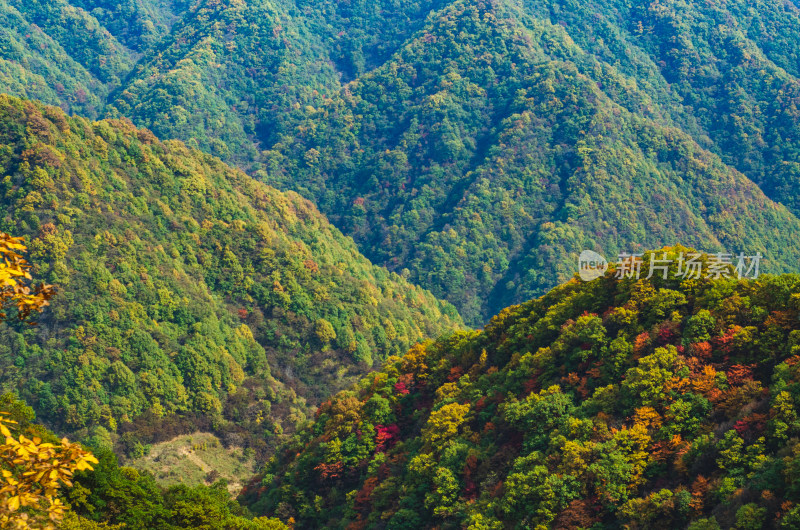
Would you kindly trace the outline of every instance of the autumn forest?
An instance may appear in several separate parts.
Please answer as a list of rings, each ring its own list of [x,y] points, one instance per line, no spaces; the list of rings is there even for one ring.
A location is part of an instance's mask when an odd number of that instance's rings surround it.
[[[508,530],[515,529],[800,529],[800,2],[796,0],[719,1],[523,0],[0,0],[0,528],[89,530],[424,529]]]

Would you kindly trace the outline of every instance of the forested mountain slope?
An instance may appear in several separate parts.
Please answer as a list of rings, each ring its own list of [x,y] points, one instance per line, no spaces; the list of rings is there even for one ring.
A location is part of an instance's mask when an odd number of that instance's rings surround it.
[[[197,2],[169,37],[160,42],[134,70],[126,84],[109,99],[108,116],[129,116],[138,124],[151,128],[159,137],[178,138],[197,143],[200,148],[249,167],[262,158],[260,150],[271,147],[295,132],[289,126],[298,122],[306,112],[324,103],[324,95],[334,93],[347,81],[383,63],[420,26],[431,8],[443,2],[430,1],[399,2],[395,0],[336,2],[255,0],[248,2]]]
[[[296,518],[298,528],[649,528],[796,528],[800,522],[798,481],[800,420],[800,276],[763,276],[757,280],[719,279],[680,279],[674,266],[668,279],[616,280],[613,269],[605,277],[588,283],[573,279],[536,300],[502,310],[482,331],[466,332],[415,347],[320,407],[314,422],[283,449],[247,489],[243,499],[256,512]],[[684,248],[668,249],[672,260]]]
[[[796,213],[800,211],[795,190],[800,182],[800,66],[800,10],[796,3],[772,0],[753,2],[734,0],[719,3],[679,2],[624,3],[613,0],[602,0],[592,3],[555,1],[545,2],[524,0],[521,4],[526,12],[560,25],[577,44],[600,61],[614,65],[619,72],[636,80],[640,87],[656,95],[664,112],[674,116],[687,115],[700,127],[693,134],[724,160],[760,185],[770,197],[787,205]],[[683,118],[687,130],[694,128]],[[667,103],[670,97],[676,104]]]
[[[252,434],[263,445],[304,417],[305,402],[323,398],[384,357],[402,352],[416,342],[461,326],[456,309],[384,269],[371,265],[308,201],[293,193],[284,194],[176,141],[161,143],[148,131],[135,129],[129,121],[94,121],[68,117],[58,109],[0,95],[0,211],[0,231],[26,237],[37,277],[59,290],[36,327],[10,321],[0,325],[0,386],[16,389],[51,427],[106,438],[119,427],[145,413],[153,421],[175,414],[192,414],[207,424]]]
[[[37,24],[36,32],[17,21],[2,54],[8,73],[0,88],[88,113],[129,118],[164,138],[177,138],[244,167],[259,179],[309,198],[372,259],[416,281],[457,305],[467,321],[476,326],[504,306],[539,294],[569,276],[576,254],[587,246],[611,254],[682,242],[709,250],[765,252],[773,272],[797,270],[798,256],[778,235],[795,231],[800,170],[800,66],[800,7],[784,0],[626,3],[615,0],[439,0],[348,2],[201,0],[193,3],[132,0],[118,6],[102,2],[43,3],[8,0],[2,16]],[[117,13],[130,13],[134,24],[120,25]]]
[[[223,481],[211,487],[179,485],[167,489],[158,487],[152,475],[119,465],[114,454],[107,449],[94,447],[88,458],[91,469],[79,468],[74,442],[68,449],[63,446],[65,441],[34,421],[35,412],[12,394],[0,394],[0,430],[5,430],[0,461],[4,486],[0,495],[0,522],[7,528],[58,528],[64,530],[153,530],[207,529],[224,530],[284,530],[288,527],[275,518],[254,518],[227,495]],[[45,470],[65,478],[69,483],[56,480],[55,491],[45,492],[42,479],[31,480],[37,473]],[[62,460],[49,461],[41,457],[49,450]],[[20,493],[26,496],[20,507]],[[22,442],[15,448],[13,439]],[[73,478],[67,479],[77,469]]]
[[[259,0],[251,2],[201,2],[175,27],[172,34],[137,65],[126,85],[111,96],[107,113],[112,116],[128,116],[154,131],[159,137],[184,139],[202,149],[230,160],[246,163],[258,158],[258,142],[274,143],[273,135],[280,130],[280,125],[291,117],[299,103],[319,100],[319,91],[338,86],[333,68],[327,61],[316,38],[305,26],[301,17],[294,21],[281,2]]]
[[[576,255],[583,248],[600,248],[614,254],[676,241],[710,250],[754,248],[770,256],[773,270],[795,270],[799,257],[793,240],[800,224],[790,211],[771,202],[750,180],[697,143],[692,135],[679,127],[685,115],[670,116],[669,110],[616,70],[607,68],[575,45],[562,27],[523,16],[510,19],[511,11],[491,3],[452,2],[386,64],[356,80],[297,127],[291,138],[269,153],[268,177],[313,197],[335,223],[353,236],[370,259],[400,270],[406,267],[414,280],[455,303],[467,321],[476,324],[505,305],[534,296],[573,273]]]
[[[159,2],[135,0],[119,3],[77,0],[50,2],[10,0],[0,4],[0,14],[10,22],[6,48],[0,52],[8,76],[0,81],[0,88],[11,94],[39,99],[85,115],[126,116],[164,138],[179,138],[221,157],[247,165],[259,158],[258,146],[274,144],[288,121],[305,105],[320,103],[322,93],[338,91],[341,79],[350,79],[381,63],[417,29],[435,2],[355,2],[350,4],[282,1],[185,1]]]

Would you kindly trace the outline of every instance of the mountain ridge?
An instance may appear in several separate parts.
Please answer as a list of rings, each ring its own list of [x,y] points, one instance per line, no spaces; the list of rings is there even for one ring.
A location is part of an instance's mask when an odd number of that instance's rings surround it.
[[[489,2],[483,12],[468,2],[452,2],[438,23],[422,32],[390,63],[362,77],[295,129],[288,152],[275,152],[266,181],[277,181],[280,188],[303,186],[302,193],[313,197],[334,222],[353,235],[371,259],[395,269],[411,268],[413,279],[455,302],[469,323],[477,325],[486,314],[521,298],[529,298],[547,288],[555,276],[562,280],[570,276],[579,252],[587,247],[615,254],[677,241],[718,248],[723,238],[728,246],[743,246],[744,232],[757,230],[754,226],[796,226],[796,216],[782,211],[782,221],[742,226],[724,235],[718,222],[703,212],[723,194],[749,194],[750,210],[780,211],[740,174],[697,145],[687,133],[627,112],[584,76],[575,63],[556,60],[538,43],[547,43],[560,55],[581,54],[561,29],[542,27],[539,39],[518,31],[519,23],[500,17]],[[551,230],[552,224],[567,224],[572,239],[559,237],[560,247],[538,264],[548,279],[524,279],[530,268],[508,265],[509,257],[537,250],[526,246],[525,240],[553,238],[536,232]],[[633,202],[657,217],[666,202],[686,203],[685,213],[657,220],[658,230],[625,203]],[[582,233],[582,218],[601,217],[627,209],[634,222],[616,214],[617,236],[607,222],[593,230],[600,237]],[[495,64],[476,66],[469,57],[492,57],[486,43],[501,39],[511,51],[495,51]],[[478,306],[490,292],[506,290],[515,293],[497,306]],[[434,65],[448,61],[451,74],[441,75]],[[659,199],[647,199],[653,185],[661,187]],[[684,218],[696,218],[694,229],[683,229]],[[779,259],[792,271],[796,258]],[[495,279],[480,279],[487,265]],[[507,281],[521,282],[523,286],[506,287]],[[485,72],[501,73],[496,81]],[[497,280],[507,274],[512,277],[504,283]]]
[[[667,279],[617,279],[613,267],[604,277],[587,283],[574,278],[535,300],[504,309],[481,331],[468,331],[417,346],[322,405],[313,421],[296,435],[245,489],[240,500],[257,513],[294,519],[298,528],[397,528],[420,527],[507,528],[688,528],[692,530],[730,528],[793,528],[800,516],[796,487],[798,365],[798,308],[800,275],[767,276],[746,280],[679,277],[674,261]],[[679,247],[645,253],[645,263],[666,253],[673,259],[690,249]]]
[[[0,95],[0,123],[3,211],[0,230],[26,237],[37,276],[60,290],[36,328],[9,321],[0,325],[7,340],[1,345],[2,385],[15,388],[54,429],[116,439],[116,429],[146,413],[156,423],[175,414],[193,414],[203,421],[214,420],[263,449],[282,434],[281,417],[289,429],[306,414],[308,406],[370,366],[420,340],[462,326],[455,309],[396,275],[369,263],[346,236],[337,231],[308,201],[293,193],[283,194],[177,141],[159,142],[151,132],[134,128],[130,121],[92,121],[67,117],[61,110]],[[128,435],[129,450],[135,445],[135,436]]]
[[[310,4],[302,1],[181,3],[165,14],[141,0],[130,4],[171,30],[170,35],[137,50],[144,55],[113,90],[102,113],[115,117],[126,116],[166,138],[177,138],[242,166],[255,177],[284,190],[300,191],[355,240],[370,259],[410,278],[455,303],[470,325],[479,325],[504,306],[542,293],[571,274],[571,264],[584,247],[612,254],[680,242],[720,250],[719,238],[735,250],[766,251],[772,237],[766,225],[792,231],[798,217],[794,189],[800,174],[797,103],[800,86],[794,62],[800,10],[792,4],[766,0],[755,9],[738,0],[721,5],[658,2],[639,7],[612,0],[583,4],[564,0],[422,1],[402,5],[396,1]],[[682,181],[663,145],[688,159],[715,155],[712,182],[734,179],[746,195],[751,187],[742,176],[756,183],[764,194],[790,210],[779,213],[759,195],[749,208],[771,219],[723,236],[719,227],[684,231],[683,213],[657,217],[665,205],[686,203],[697,226],[715,190],[705,199],[674,190]],[[593,148],[620,162],[630,160],[635,168],[612,167],[618,180],[599,190],[584,163]],[[615,231],[603,225],[610,210],[629,210],[637,204],[630,226]],[[797,255],[772,252],[776,272],[796,270]],[[618,130],[603,131],[605,145],[589,128],[592,115],[602,116]],[[643,175],[662,188],[655,194],[639,189]],[[560,249],[549,250],[553,229],[564,236]],[[592,194],[599,191],[615,197],[613,203]],[[757,244],[751,244],[743,231],[752,231]],[[583,226],[562,227],[571,218]],[[181,20],[166,26],[170,13]],[[540,246],[549,256],[534,258]],[[125,40],[118,28],[109,35]]]

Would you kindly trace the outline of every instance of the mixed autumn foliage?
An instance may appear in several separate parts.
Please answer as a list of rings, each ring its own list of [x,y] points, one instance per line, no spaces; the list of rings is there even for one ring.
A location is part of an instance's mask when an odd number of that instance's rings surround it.
[[[574,256],[584,248],[634,252],[679,241],[706,251],[762,252],[770,272],[796,271],[800,255],[800,66],[800,8],[796,1],[648,2],[549,0],[314,0],[8,0],[0,4],[0,91],[60,106],[65,111],[0,95],[0,231],[24,237],[0,236],[0,312],[23,317],[0,323],[0,387],[17,389],[51,428],[78,435],[95,449],[99,465],[78,475],[70,492],[38,504],[2,489],[4,515],[70,505],[64,528],[281,528],[276,519],[255,519],[228,498],[224,486],[159,488],[151,476],[118,465],[111,448],[140,457],[151,443],[200,428],[266,457],[282,437],[307,424],[266,466],[241,497],[250,508],[304,528],[800,528],[800,277],[770,275],[757,280],[569,281],[535,301],[501,309],[542,294],[574,273]],[[2,454],[53,442],[10,397],[4,401],[19,429]],[[388,359],[379,370],[323,404],[309,424],[310,408]],[[238,164],[258,179],[292,193],[262,185],[210,155]],[[451,333],[465,320],[476,327],[500,312],[482,331]],[[51,302],[33,328],[22,321]],[[59,290],[31,284],[30,271]]]
[[[23,254],[27,249],[23,239],[0,232],[0,322],[7,319],[6,308],[11,306],[19,320],[25,320],[33,313],[37,313],[47,306],[54,293],[54,288],[43,284],[35,285],[30,272],[31,264],[24,259]]]
[[[38,436],[39,432],[18,433],[18,421],[14,418],[19,415],[25,424],[29,418],[25,414],[29,409],[8,395],[2,395],[0,399],[0,485],[0,527],[23,530],[34,529],[52,530],[64,520],[65,506],[58,496],[61,486],[72,487],[74,472],[92,470],[92,464],[100,463],[91,453],[66,439],[47,441]],[[20,253],[27,249],[22,240],[0,232],[0,323],[8,317],[2,309],[9,303],[23,321],[46,306],[52,294],[52,287],[42,285],[32,291],[29,284],[33,279],[29,271],[31,266]]]
[[[11,394],[2,394],[0,398],[0,418],[0,433],[6,441],[0,445],[0,527],[23,530],[58,528],[65,530],[151,530],[155,528],[166,530],[287,530],[287,526],[275,518],[254,517],[229,497],[224,481],[211,487],[179,485],[166,489],[159,486],[151,475],[118,465],[116,456],[107,449],[99,448],[94,455],[79,445],[57,437],[50,431],[34,422],[34,411]]]
[[[62,486],[71,487],[75,471],[93,470],[92,465],[99,463],[96,458],[77,444],[69,442],[66,438],[57,443],[47,442],[36,436],[30,438],[12,431],[16,426],[16,421],[9,418],[10,414],[0,411],[0,434],[5,440],[0,446],[0,470],[2,474],[0,481],[0,527],[5,528],[16,528],[26,530],[30,528],[53,530],[64,520],[65,507],[58,494]]]
[[[256,178],[312,199],[337,227],[353,237],[364,255],[454,303],[470,325],[479,326],[504,307],[538,296],[571,276],[573,254],[585,248],[602,248],[614,255],[681,242],[707,251],[759,251],[771,257],[771,273],[794,271],[800,255],[793,233],[800,229],[796,191],[800,176],[800,67],[800,8],[794,1],[648,2],[549,0],[354,0],[202,1],[12,0],[0,6],[7,29],[0,46],[0,90],[44,101],[92,117],[127,117],[164,139],[176,138],[245,167]]]
[[[209,488],[205,486],[162,488],[157,485],[153,476],[133,469],[119,467],[116,455],[108,448],[98,446],[99,459],[84,447],[65,438],[59,439],[50,431],[34,422],[35,412],[12,393],[0,394],[0,528],[22,530],[89,530],[152,529],[177,530],[182,529],[279,530],[288,528],[278,520],[264,517],[255,518],[230,498],[224,480]],[[26,249],[23,239],[0,233],[0,250],[4,259],[0,266],[0,278],[4,279],[1,301],[11,300],[17,307],[17,317],[24,320],[41,311],[53,294],[52,286],[42,285],[33,291],[25,284],[33,280],[29,272],[32,267],[21,255]],[[8,316],[0,314],[0,323]]]
[[[590,283],[572,280],[536,300],[504,310],[481,331],[464,332],[415,347],[320,407],[313,422],[280,451],[243,493],[243,501],[256,512],[295,518],[299,528],[684,528],[796,528],[800,519],[800,491],[796,488],[800,466],[800,276],[763,276],[758,279],[617,279],[610,273]]]
[[[772,256],[773,272],[794,271],[800,256],[791,236],[800,226],[793,205],[793,184],[798,166],[798,80],[761,57],[756,59],[757,44],[734,39],[695,46],[701,56],[686,75],[695,85],[677,83],[669,67],[660,67],[662,47],[690,45],[683,38],[653,43],[668,31],[645,20],[643,33],[635,33],[638,18],[655,16],[647,9],[642,13],[623,2],[522,2],[457,0],[445,4],[388,60],[315,107],[266,154],[264,180],[309,195],[334,224],[353,236],[367,257],[396,271],[408,270],[409,278],[456,305],[467,323],[478,326],[508,305],[538,296],[572,275],[574,255],[585,248],[601,248],[613,255],[681,242],[709,252],[751,248]],[[712,18],[737,28],[742,17],[717,13],[696,3],[682,3],[678,21]],[[739,45],[751,49],[755,66],[730,62]],[[798,9],[787,5],[784,16],[800,21]],[[668,11],[679,7],[655,2],[650,9]],[[761,121],[740,116],[741,112],[763,113]],[[686,39],[703,39],[694,28],[686,30]]]
[[[160,142],[148,131],[135,129],[129,121],[93,122],[83,118],[68,118],[61,110],[0,95],[0,230],[24,237],[36,277],[57,287],[59,293],[34,327],[9,319],[0,325],[0,386],[17,391],[50,427],[109,445],[120,441],[129,452],[140,455],[156,430],[171,434],[180,415],[197,419],[189,432],[204,424],[238,445],[250,445],[261,454],[308,413],[309,405],[348,385],[374,362],[402,352],[418,341],[461,326],[456,310],[395,274],[370,264],[309,202],[295,194],[284,194],[178,142]],[[5,260],[24,273],[29,265],[10,254],[21,244],[17,238],[2,241]]]

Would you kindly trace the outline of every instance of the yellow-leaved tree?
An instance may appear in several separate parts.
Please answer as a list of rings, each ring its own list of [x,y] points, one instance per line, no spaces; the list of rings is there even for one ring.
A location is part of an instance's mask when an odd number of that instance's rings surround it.
[[[71,487],[74,472],[93,469],[91,465],[99,462],[96,458],[77,444],[71,443],[64,437],[59,444],[47,443],[36,437],[28,438],[21,434],[12,435],[11,429],[16,422],[8,418],[8,414],[0,413],[0,434],[6,440],[0,446],[0,471],[2,475],[0,482],[0,528],[29,529],[54,529],[64,516],[65,507],[57,497],[58,490],[63,486]]]
[[[8,234],[0,232],[0,322],[6,318],[6,309],[10,306],[15,306],[20,319],[25,319],[35,312],[41,311],[47,304],[54,294],[54,287],[41,284],[37,286],[32,286],[32,277],[30,273],[31,265],[24,259],[22,254],[27,250],[22,238],[13,237]]]

